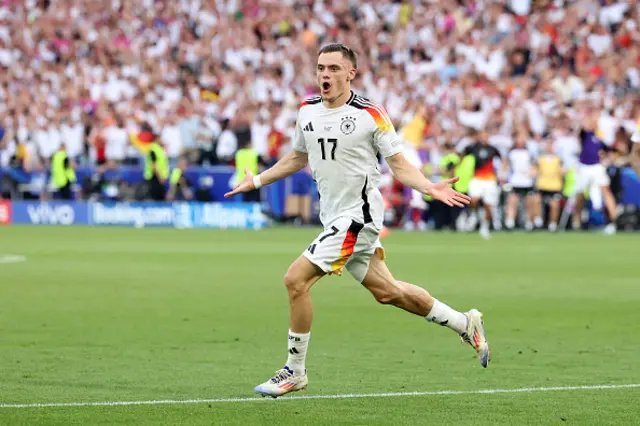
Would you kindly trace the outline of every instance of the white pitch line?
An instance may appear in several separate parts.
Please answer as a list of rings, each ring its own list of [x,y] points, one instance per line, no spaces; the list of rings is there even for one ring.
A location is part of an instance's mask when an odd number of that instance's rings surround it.
[[[7,263],[17,263],[24,262],[27,260],[25,256],[17,255],[0,255],[0,264]]]
[[[380,393],[321,395],[295,396],[288,396],[281,398],[282,401],[293,400],[338,399],[372,398],[389,397],[424,396],[455,395],[494,394],[517,393],[562,391],[619,389],[640,388],[640,384],[622,384],[618,385],[595,385],[548,387],[530,387],[510,389],[453,390]],[[170,400],[128,401],[96,402],[46,403],[0,404],[0,408],[31,408],[113,406],[157,405],[172,404],[232,403],[240,403],[262,401],[268,401],[272,398],[256,397],[248,398],[226,398],[204,399]]]

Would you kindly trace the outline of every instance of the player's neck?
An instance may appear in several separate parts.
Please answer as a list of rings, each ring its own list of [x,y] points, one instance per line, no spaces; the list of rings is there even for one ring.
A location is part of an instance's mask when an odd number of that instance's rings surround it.
[[[342,106],[347,103],[351,96],[351,91],[350,86],[345,87],[345,91],[338,96],[332,99],[327,99],[323,98],[323,105],[327,108],[338,108]]]

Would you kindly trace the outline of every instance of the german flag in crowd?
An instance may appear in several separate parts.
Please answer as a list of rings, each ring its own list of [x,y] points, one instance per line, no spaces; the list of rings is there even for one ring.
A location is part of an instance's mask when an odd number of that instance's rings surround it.
[[[218,102],[219,98],[219,90],[217,89],[212,89],[204,88],[204,87],[200,89],[200,95],[201,99],[206,101],[213,102]]]
[[[148,129],[144,129],[137,133],[131,133],[130,136],[131,143],[142,153],[147,153],[149,149],[150,144],[154,142],[156,138],[152,131]]]

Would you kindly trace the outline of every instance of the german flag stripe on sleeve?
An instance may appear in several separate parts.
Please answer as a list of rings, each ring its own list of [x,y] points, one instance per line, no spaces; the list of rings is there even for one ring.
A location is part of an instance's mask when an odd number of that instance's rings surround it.
[[[378,105],[371,102],[372,101],[364,100],[364,104],[368,106],[377,110],[385,119],[387,121],[391,124],[391,119],[390,117],[382,105]]]
[[[388,132],[393,130],[393,126],[390,118],[382,106],[374,104],[364,98],[357,96],[351,104],[353,106],[360,109],[363,109],[369,113],[372,117],[378,128],[383,132]]]

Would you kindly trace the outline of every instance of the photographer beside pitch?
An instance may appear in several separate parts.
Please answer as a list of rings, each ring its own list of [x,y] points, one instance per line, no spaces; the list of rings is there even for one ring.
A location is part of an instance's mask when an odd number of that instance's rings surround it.
[[[254,190],[291,175],[309,165],[320,192],[320,218],[325,229],[289,268],[284,279],[288,291],[290,308],[290,328],[288,338],[288,359],[285,366],[270,379],[254,388],[259,394],[275,397],[306,388],[308,381],[305,362],[313,315],[310,288],[326,274],[341,274],[345,267],[382,304],[390,304],[425,318],[429,321],[452,329],[476,350],[482,366],[487,367],[489,359],[489,346],[485,337],[481,313],[474,309],[462,314],[434,298],[423,288],[395,279],[384,262],[384,251],[379,238],[383,223],[384,203],[378,187],[380,180],[377,153],[385,158],[396,178],[407,186],[448,205],[461,207],[471,202],[469,197],[454,190],[450,185],[458,181],[456,177],[435,183],[431,182],[403,156],[402,144],[384,108],[352,92],[351,85],[357,70],[356,54],[344,44],[330,44],[320,50],[317,62],[317,80],[322,95],[306,99],[299,107],[292,150],[272,167],[258,175],[252,175],[248,169],[245,178],[227,197]]]

